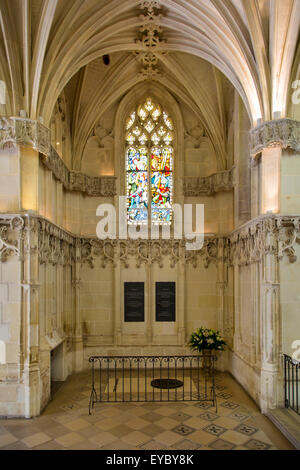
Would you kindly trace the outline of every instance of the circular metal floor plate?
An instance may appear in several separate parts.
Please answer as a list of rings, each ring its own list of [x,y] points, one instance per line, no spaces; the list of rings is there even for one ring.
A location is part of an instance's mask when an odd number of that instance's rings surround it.
[[[156,379],[152,380],[151,385],[152,387],[162,389],[173,389],[178,388],[183,386],[183,382],[179,380],[175,379],[170,379],[166,378],[164,379]]]

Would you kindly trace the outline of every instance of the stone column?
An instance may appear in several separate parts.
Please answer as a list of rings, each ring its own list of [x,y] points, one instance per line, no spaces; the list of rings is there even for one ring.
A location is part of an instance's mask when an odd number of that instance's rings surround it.
[[[249,167],[251,171],[251,219],[258,217],[261,213],[261,196],[260,192],[261,164],[261,159],[259,158],[255,159],[250,157],[249,163]]]
[[[25,398],[25,417],[33,417],[39,415],[41,410],[41,389],[40,378],[39,355],[39,270],[38,247],[38,220],[33,217],[29,216],[26,222],[26,227],[24,231],[25,247],[22,264],[22,285],[23,289],[22,300],[22,315],[23,319],[22,326],[24,329],[24,343],[23,347],[24,357],[24,370],[23,375]]]
[[[240,280],[239,282],[240,276],[240,268],[238,264],[234,264],[234,310],[235,314],[234,323],[234,336],[233,347],[234,351],[239,351],[241,342],[240,320],[241,312],[240,289]]]
[[[260,282],[259,271],[259,267],[258,263],[253,262],[250,266],[251,274],[251,284],[253,291],[253,295],[252,326],[252,337],[250,355],[250,361],[253,366],[258,366],[260,347],[260,292],[259,288]]]
[[[72,280],[73,290],[74,294],[75,322],[75,329],[73,337],[73,368],[75,372],[80,372],[83,368],[83,345],[82,322],[80,304],[80,294],[81,272],[81,240],[77,238],[75,248],[76,252]]]
[[[0,415],[5,416],[24,416],[25,412],[24,381],[23,383],[24,371],[24,357],[25,332],[22,305],[22,300],[23,290],[21,286],[23,277],[22,272],[23,264],[21,260],[23,252],[22,246],[23,236],[23,219],[19,216],[4,214],[0,214],[0,350]]]
[[[280,306],[279,297],[280,285],[278,279],[278,258],[276,254],[277,241],[275,223],[275,219],[269,219],[266,223],[266,228],[265,233],[266,253],[263,259],[263,276],[262,299],[262,350],[261,379],[261,411],[266,414],[268,410],[276,408],[280,402],[280,389],[281,385],[278,381],[280,377],[280,332],[281,328],[280,321]]]
[[[121,278],[121,263],[118,255],[115,262],[114,277],[114,342],[117,346],[121,345],[122,338],[121,323],[121,310],[122,312],[121,303],[121,298],[124,298],[120,292],[121,287],[122,289]]]
[[[146,268],[147,277],[145,289],[146,290],[147,306],[147,310],[148,314],[146,318],[146,330],[147,342],[147,346],[151,346],[152,344],[153,332],[153,325],[154,321],[153,314],[152,301],[153,301],[152,297],[153,293],[153,266],[150,262]],[[154,305],[155,303],[155,296],[154,298]],[[155,290],[154,292],[154,297],[155,295]]]
[[[226,310],[226,296],[228,284],[227,274],[227,270],[224,264],[224,239],[220,238],[218,241],[217,264],[218,280],[216,284],[217,289],[218,309],[218,329],[223,336],[225,336]],[[218,358],[218,369],[223,371],[225,368],[225,358],[224,353]]]
[[[176,306],[176,309],[178,313],[178,343],[180,346],[184,346],[186,342],[186,326],[185,291],[186,282],[185,261],[185,248],[183,244],[180,244],[179,249],[178,272],[178,280],[177,285],[178,291],[177,296],[178,302]]]
[[[263,215],[271,211],[274,213],[278,213],[280,210],[280,163],[282,151],[280,147],[276,147],[274,148],[267,148],[262,151],[262,173],[261,192],[262,190],[261,199],[261,209]]]
[[[20,147],[21,173],[20,172],[21,194],[21,206],[24,211],[31,210],[35,212],[38,212],[39,201],[38,203],[39,195],[39,155],[38,151],[31,148]]]

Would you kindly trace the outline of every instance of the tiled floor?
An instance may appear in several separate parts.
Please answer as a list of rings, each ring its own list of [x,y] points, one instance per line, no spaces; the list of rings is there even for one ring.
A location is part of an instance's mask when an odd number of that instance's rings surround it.
[[[54,399],[40,417],[29,420],[22,419],[0,420],[0,450],[8,449],[12,450],[25,449],[37,450],[72,449],[84,450],[101,449],[119,450],[124,449],[135,450],[139,449],[160,450],[172,449],[179,450],[276,450],[293,450],[292,446],[281,434],[267,418],[261,415],[256,405],[229,374],[217,374],[216,382],[217,386],[218,408],[217,413],[210,403],[201,402],[159,403],[136,403],[96,404],[91,415],[87,414],[90,391],[90,378],[88,372],[72,376],[57,392]]]

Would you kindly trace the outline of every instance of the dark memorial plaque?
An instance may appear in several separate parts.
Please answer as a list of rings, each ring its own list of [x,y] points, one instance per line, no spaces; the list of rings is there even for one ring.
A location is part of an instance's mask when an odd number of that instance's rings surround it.
[[[144,322],[144,282],[124,282],[124,302],[125,322]]]
[[[175,282],[156,282],[156,321],[167,322],[175,322]]]

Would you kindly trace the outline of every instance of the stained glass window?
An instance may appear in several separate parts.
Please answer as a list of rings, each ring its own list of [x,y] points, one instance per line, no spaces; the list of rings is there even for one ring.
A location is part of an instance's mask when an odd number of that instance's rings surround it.
[[[126,132],[125,136],[127,144],[126,151],[126,170],[127,212],[128,224],[147,224],[150,216],[153,224],[170,224],[172,219],[173,169],[174,147],[173,149],[174,131],[173,122],[166,111],[161,109],[151,98],[147,98],[145,102],[137,107],[135,111],[131,113],[126,122],[125,127]],[[148,208],[152,209],[148,215]]]

